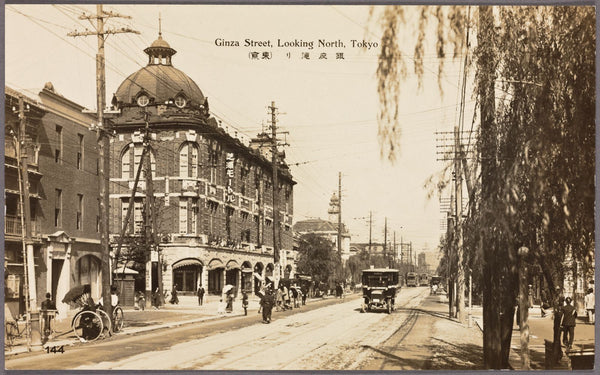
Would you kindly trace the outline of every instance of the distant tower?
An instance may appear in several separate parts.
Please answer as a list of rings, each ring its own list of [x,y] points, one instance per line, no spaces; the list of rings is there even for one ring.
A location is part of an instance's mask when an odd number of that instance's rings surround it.
[[[337,223],[338,221],[339,205],[339,200],[337,195],[334,191],[330,200],[328,212],[328,221],[332,222],[333,223]]]

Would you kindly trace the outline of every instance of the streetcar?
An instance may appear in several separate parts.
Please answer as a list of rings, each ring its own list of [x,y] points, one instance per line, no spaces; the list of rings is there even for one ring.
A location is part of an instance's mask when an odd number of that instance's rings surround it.
[[[429,286],[429,275],[426,273],[424,273],[419,276],[420,286]]]
[[[362,279],[363,301],[361,308],[361,312],[370,311],[374,309],[384,309],[389,315],[394,309],[396,296],[401,287],[400,284],[400,272],[396,269],[383,268],[377,269],[373,268],[362,271]]]
[[[406,286],[409,287],[415,287],[419,286],[419,278],[417,273],[413,272],[408,272],[406,275]]]

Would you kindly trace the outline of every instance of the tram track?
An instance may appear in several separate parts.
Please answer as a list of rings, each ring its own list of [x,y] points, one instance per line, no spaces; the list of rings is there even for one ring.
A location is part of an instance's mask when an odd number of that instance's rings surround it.
[[[272,324],[258,324],[217,332],[208,336],[186,340],[163,349],[136,354],[116,361],[107,361],[98,363],[86,368],[103,369],[140,369],[144,368],[190,370],[341,370],[360,369],[362,363],[369,360],[373,352],[372,348],[381,348],[390,337],[398,334],[407,335],[416,323],[417,312],[411,310],[419,305],[428,290],[418,290],[410,288],[400,292],[398,307],[392,314],[380,313],[359,313],[360,299],[342,301],[319,308],[286,316],[275,314]]]

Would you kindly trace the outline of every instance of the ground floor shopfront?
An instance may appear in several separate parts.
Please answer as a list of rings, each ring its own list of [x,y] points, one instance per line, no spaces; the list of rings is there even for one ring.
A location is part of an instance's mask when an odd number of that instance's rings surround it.
[[[163,259],[163,286],[164,290],[171,292],[174,286],[179,295],[196,295],[199,286],[203,287],[208,294],[221,294],[226,285],[232,285],[237,295],[242,291],[252,294],[259,290],[274,273],[273,255],[269,254],[209,246],[195,245],[186,246],[176,245],[168,246],[160,246]],[[286,263],[285,255],[280,261],[282,269],[282,276],[293,276],[294,266]]]
[[[57,319],[66,318],[69,310],[76,307],[62,301],[67,292],[75,286],[89,284],[91,288],[91,296],[96,302],[101,295],[102,278],[99,241],[72,238],[62,231],[42,236],[40,240],[34,243],[34,258],[35,280],[29,281],[35,284],[35,292],[34,299],[38,310],[47,293],[51,294],[59,313]],[[25,267],[23,261],[22,243],[15,241],[5,241],[5,304],[13,316],[17,316],[26,312],[25,299]]]

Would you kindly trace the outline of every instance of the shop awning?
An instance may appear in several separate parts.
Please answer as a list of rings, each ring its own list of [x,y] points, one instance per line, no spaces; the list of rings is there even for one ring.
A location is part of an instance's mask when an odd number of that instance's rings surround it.
[[[218,259],[214,259],[209,262],[208,267],[209,270],[212,270],[220,268],[224,268],[224,265],[222,261]]]
[[[240,267],[236,260],[230,260],[227,264],[226,269],[229,270],[236,269],[240,269]]]
[[[183,259],[173,264],[172,268],[174,269],[186,266],[199,266],[201,267],[203,265],[202,262],[197,259],[193,258],[186,258],[188,259]]]

